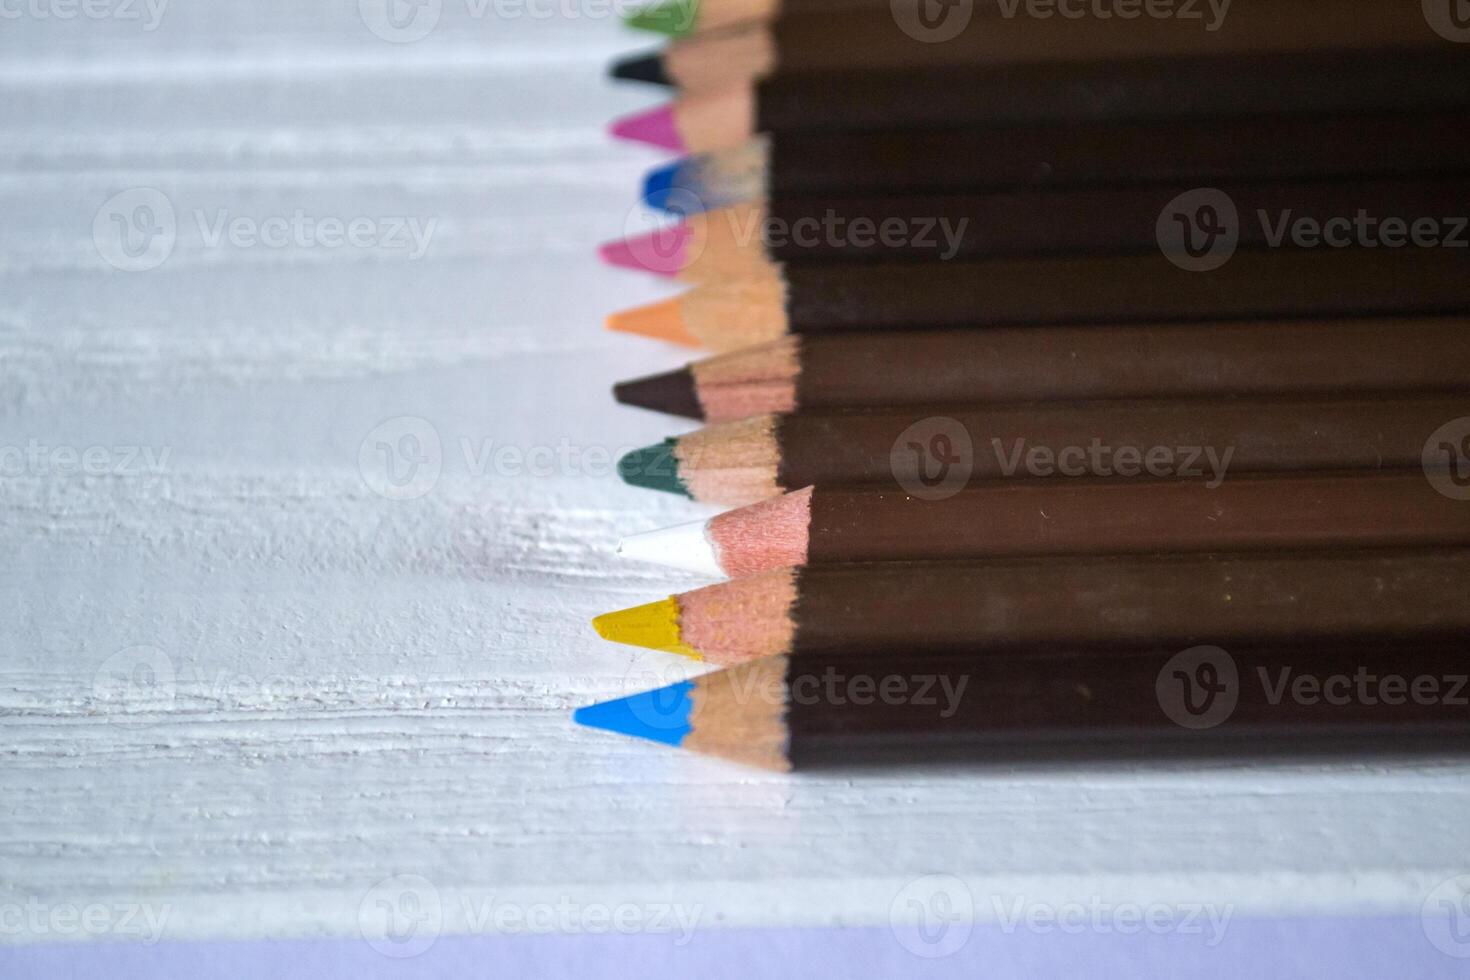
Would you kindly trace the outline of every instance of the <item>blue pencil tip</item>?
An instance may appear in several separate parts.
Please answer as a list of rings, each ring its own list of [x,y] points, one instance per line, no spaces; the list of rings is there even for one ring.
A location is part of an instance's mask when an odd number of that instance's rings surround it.
[[[687,681],[665,687],[576,709],[573,720],[581,725],[615,732],[674,746],[679,746],[690,731],[689,716],[692,704],[690,696],[694,686],[693,682]]]
[[[648,206],[659,209],[665,209],[683,195],[678,193],[680,163],[676,162],[652,170],[645,179],[643,191],[644,201]]]

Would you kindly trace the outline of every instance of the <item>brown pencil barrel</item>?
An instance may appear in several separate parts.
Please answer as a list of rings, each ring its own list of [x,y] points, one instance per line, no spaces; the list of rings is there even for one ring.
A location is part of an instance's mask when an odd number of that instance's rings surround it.
[[[898,650],[927,653],[1058,647],[1217,644],[1301,640],[1385,639],[1463,640],[1470,632],[1470,549],[1428,551],[1268,555],[1130,556],[808,566],[796,570],[797,597],[791,616],[795,628],[788,652],[843,652],[856,655]]]
[[[1094,62],[1066,65],[1047,64],[918,71],[888,71],[780,74],[757,83],[754,93],[756,131],[773,132],[998,125],[1066,121],[1137,120],[1298,113],[1366,112],[1460,106],[1470,103],[1469,51],[1449,47],[1424,50],[1350,51]]]
[[[817,487],[810,500],[807,563],[939,560],[1044,555],[1296,549],[1343,547],[1470,545],[1470,505],[1439,493],[1420,472],[1403,472],[1281,477],[1232,477],[1212,490],[1199,481],[1067,482],[1036,480],[987,485],[929,501],[903,492]]]
[[[1004,761],[1222,752],[1285,755],[1301,752],[1465,751],[1470,748],[1470,711],[1466,678],[1470,652],[1464,641],[1384,643],[1287,644],[1210,650],[1028,651],[967,656],[812,654],[783,658],[788,760],[797,769],[875,761]]]
[[[1230,473],[1336,470],[1420,469],[1427,439],[1448,422],[1470,415],[1470,396],[1462,394],[1381,399],[1265,399],[1066,403],[796,414],[777,418],[778,484],[785,491],[815,485],[861,485],[906,488],[933,486],[955,491],[970,482],[1018,476],[1057,479],[1073,476],[1196,476],[1211,479]]]
[[[1470,388],[1470,320],[1458,317],[1409,320],[1288,321],[1269,323],[1077,326],[807,336],[800,339],[796,405],[803,410],[844,407],[1126,397],[1132,398],[1391,391],[1417,392]]]
[[[1185,184],[1143,188],[1065,189],[961,195],[852,196],[848,195],[774,196],[767,202],[764,226],[764,254],[778,262],[850,261],[926,261],[1067,253],[1148,252],[1158,247],[1158,219],[1169,203],[1196,189]],[[1323,226],[1334,219],[1351,221],[1360,213],[1377,221],[1389,215],[1411,227],[1423,219],[1438,224],[1455,214],[1470,217],[1470,176],[1436,178],[1221,185],[1240,215],[1289,215],[1293,222],[1308,220]],[[1238,245],[1244,248],[1271,244],[1272,224],[1254,218],[1239,222]]]
[[[770,138],[767,190],[773,196],[843,192],[872,194],[941,193],[1038,186],[1282,180],[1465,173],[1470,155],[1470,112],[1459,110],[1311,117],[1261,117],[1145,123],[1097,124],[858,132],[784,132]]]
[[[784,18],[770,27],[777,69],[782,72],[839,71],[858,66],[876,68],[1064,62],[1152,56],[1187,56],[1391,47],[1436,48],[1445,44],[1429,26],[1418,4],[1404,2],[1336,3],[1319,0],[1237,0],[1210,30],[1208,12],[1197,18],[1031,17],[1024,4],[1010,16],[1001,5],[985,2],[976,4],[973,18],[963,30],[939,44],[906,32],[890,9],[851,11],[840,18],[812,15]]]
[[[941,263],[809,263],[785,267],[787,328],[793,333],[818,333],[850,330],[939,328],[984,322],[1002,326],[1077,321],[1113,322],[1173,320],[1457,314],[1470,311],[1470,263],[1460,249],[1417,248],[1413,249],[1269,250],[1236,252],[1224,265],[1207,272],[1187,271],[1168,262],[1163,255],[1065,257]]]

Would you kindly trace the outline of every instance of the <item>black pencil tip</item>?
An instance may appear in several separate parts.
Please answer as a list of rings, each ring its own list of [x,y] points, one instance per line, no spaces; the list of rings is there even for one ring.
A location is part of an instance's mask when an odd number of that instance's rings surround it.
[[[677,370],[618,383],[613,388],[614,397],[619,403],[653,410],[692,419],[704,420],[704,412],[698,398],[692,373],[687,367]]]
[[[671,87],[673,83],[667,74],[661,54],[656,52],[650,54],[635,56],[615,62],[610,72],[613,78],[650,83]]]

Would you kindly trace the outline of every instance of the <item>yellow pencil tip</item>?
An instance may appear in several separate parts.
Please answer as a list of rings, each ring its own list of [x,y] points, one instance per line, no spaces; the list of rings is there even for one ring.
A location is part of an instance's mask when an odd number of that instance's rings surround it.
[[[682,306],[679,297],[615,313],[607,318],[606,325],[609,330],[634,334],[672,342],[687,346],[701,347],[701,342],[688,331],[683,321]]]
[[[683,642],[679,625],[679,607],[676,599],[672,597],[658,601],[605,614],[592,619],[594,628],[601,637],[610,641],[673,653],[697,660],[703,659],[698,652]]]

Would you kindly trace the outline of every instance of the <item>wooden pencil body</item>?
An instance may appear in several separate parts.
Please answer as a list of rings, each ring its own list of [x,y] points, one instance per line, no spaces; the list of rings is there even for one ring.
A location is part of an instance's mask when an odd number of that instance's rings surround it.
[[[1155,476],[1195,476],[1210,482],[1224,474],[1321,470],[1420,469],[1426,440],[1449,421],[1470,415],[1470,398],[1463,394],[1406,398],[1329,400],[1267,399],[1068,403],[793,414],[776,420],[777,485],[786,491],[814,485],[874,485],[896,488],[936,485],[957,489],[972,481],[1025,477],[1066,480],[1061,461],[1074,476],[1143,476],[1148,455],[1162,449],[1170,463]],[[1119,470],[1122,450],[1130,462]]]
[[[803,411],[827,408],[1123,397],[1138,398],[1397,390],[1419,394],[1470,386],[1470,323],[1458,317],[1421,320],[1308,322],[1050,327],[933,332],[867,333],[799,339],[800,370],[795,379],[795,403]]]
[[[1397,47],[1431,50],[1447,43],[1433,32],[1417,3],[1371,2],[1345,4],[1331,0],[1235,0],[1226,15],[1210,24],[1207,13],[1195,18],[1029,16],[1024,2],[1009,16],[1004,5],[981,0],[964,30],[936,44],[932,35],[916,37],[898,19],[890,9],[851,11],[838,18],[816,14],[784,18],[771,26],[775,70],[784,73],[935,66],[1048,63],[1148,57],[1216,56],[1234,53],[1292,52]]]
[[[1425,50],[1387,50],[1120,60],[1063,65],[1047,64],[940,70],[778,74],[755,85],[753,129],[757,132],[823,131],[832,133],[868,129],[1011,125],[1029,123],[1208,118],[1294,113],[1417,111],[1470,104],[1469,52],[1448,47]]]
[[[786,331],[799,334],[876,329],[931,329],[982,323],[1005,325],[1069,322],[1108,322],[1349,316],[1449,315],[1470,312],[1470,263],[1462,250],[1447,248],[1351,249],[1242,250],[1209,272],[1190,271],[1173,265],[1161,253],[926,263],[803,263],[784,268]],[[722,320],[714,320],[713,334],[720,334]]]
[[[1470,549],[1440,549],[1431,551],[1269,555],[1147,556],[810,566],[795,570],[797,598],[790,614],[795,628],[787,652],[841,652],[856,655],[896,650],[935,653],[1074,646],[1230,644],[1290,640],[1399,639],[1463,641],[1470,631]]]
[[[1158,247],[1158,219],[1169,204],[1196,189],[1192,185],[1168,184],[1145,188],[1066,188],[985,194],[869,196],[835,195],[774,196],[767,200],[760,251],[771,261],[784,263],[876,261],[925,262],[1071,253],[1147,252]],[[1272,243],[1274,225],[1255,216],[1288,214],[1292,221],[1315,221],[1320,227],[1335,219],[1351,220],[1361,212],[1379,218],[1390,215],[1412,227],[1417,220],[1439,223],[1453,215],[1470,215],[1470,177],[1455,177],[1228,184],[1218,186],[1246,219],[1238,223],[1237,247],[1263,247]],[[1294,247],[1288,237],[1282,247]]]
[[[782,132],[770,138],[767,183],[769,196],[839,193],[890,194],[960,192],[1038,186],[1115,185],[1181,182],[1255,181],[1465,173],[1470,166],[1470,113],[1456,110],[1374,113],[1294,118],[1277,116],[1110,124],[1075,124],[855,132]]]
[[[1470,546],[1470,507],[1437,491],[1420,472],[1400,472],[1260,478],[1247,476],[1229,477],[1212,489],[1201,480],[1095,482],[1028,480],[978,487],[930,500],[900,491],[870,491],[818,486],[811,496],[806,560],[808,564],[989,558],[1035,555],[1252,551],[1379,546]]]
[[[879,762],[917,763],[943,761],[1007,762],[1203,754],[1285,756],[1301,753],[1465,752],[1470,749],[1470,708],[1466,704],[1468,651],[1463,641],[1405,642],[1374,643],[1285,644],[1198,651],[1188,654],[1173,647],[1143,651],[1024,651],[976,656],[808,654],[781,659],[791,768],[802,769]],[[745,676],[763,668],[750,664],[730,671]]]

